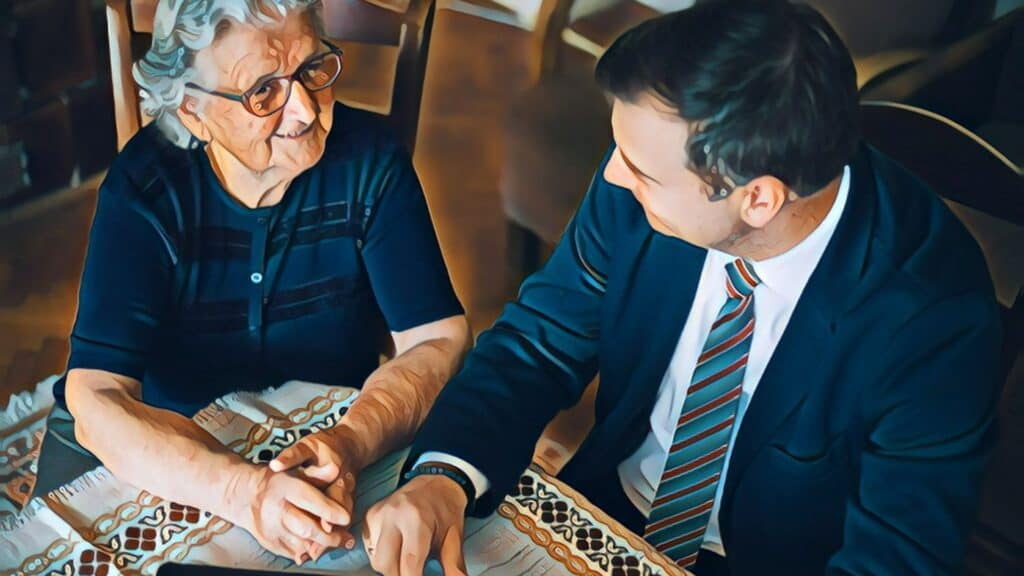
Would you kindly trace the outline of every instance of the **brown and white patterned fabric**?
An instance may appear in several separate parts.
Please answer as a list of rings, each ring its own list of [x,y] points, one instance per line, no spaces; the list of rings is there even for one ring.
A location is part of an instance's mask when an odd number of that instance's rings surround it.
[[[19,575],[80,575],[154,574],[160,564],[168,562],[295,570],[294,563],[263,550],[248,533],[207,512],[164,500],[121,482],[102,466],[44,497],[34,499],[0,530],[0,573]],[[640,576],[681,573],[673,564],[562,483],[533,468],[525,472],[518,486],[492,517],[467,521],[465,549],[468,573],[510,574],[537,573],[596,576]],[[195,416],[195,420],[223,443],[253,462],[266,462],[302,436],[337,424],[359,392],[354,390],[296,382],[258,394],[234,394],[222,398]],[[389,456],[368,469],[358,479],[355,516],[359,519],[368,507],[395,489],[405,451]],[[373,574],[361,544],[354,550],[336,550],[301,568],[305,572]],[[440,567],[431,561],[427,572],[440,574]],[[4,435],[3,445],[13,445],[14,440]],[[9,468],[25,466],[20,457]],[[361,534],[360,526],[354,526],[353,534]],[[8,474],[4,478],[24,478]]]
[[[46,428],[46,418],[53,404],[52,387],[57,377],[53,376],[39,383],[34,391],[25,391],[13,395],[5,408],[0,409],[0,529],[11,526],[15,518],[27,503],[35,483],[38,454]]]

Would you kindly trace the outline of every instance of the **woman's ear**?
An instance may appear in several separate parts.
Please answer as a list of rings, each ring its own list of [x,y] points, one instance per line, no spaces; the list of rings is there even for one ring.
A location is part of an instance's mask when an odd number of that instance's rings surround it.
[[[766,175],[755,178],[742,187],[740,191],[742,200],[740,216],[745,223],[754,228],[762,228],[768,224],[781,209],[786,202],[789,190],[783,182],[774,176]]]
[[[192,133],[194,137],[207,143],[210,139],[209,130],[206,125],[200,112],[200,102],[193,96],[189,95],[185,95],[180,105],[176,111],[177,116],[184,126]]]

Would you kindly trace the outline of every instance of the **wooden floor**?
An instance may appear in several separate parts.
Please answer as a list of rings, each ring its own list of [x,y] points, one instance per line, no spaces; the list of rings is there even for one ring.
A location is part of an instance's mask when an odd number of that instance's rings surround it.
[[[476,333],[492,323],[509,294],[505,274],[505,231],[497,185],[502,154],[502,124],[506,105],[526,86],[529,32],[442,9],[437,15],[426,77],[415,163],[422,181],[457,293],[465,305]],[[68,351],[68,336],[74,320],[77,290],[95,198],[95,186],[54,198],[39,205],[0,215],[0,399],[1,407],[11,393],[29,388],[46,376],[63,370]]]

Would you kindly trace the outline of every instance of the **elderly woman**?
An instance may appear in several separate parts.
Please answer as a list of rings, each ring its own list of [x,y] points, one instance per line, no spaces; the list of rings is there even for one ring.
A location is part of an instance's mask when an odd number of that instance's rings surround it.
[[[38,493],[51,489],[101,462],[121,479],[167,499],[205,509],[249,530],[266,548],[299,561],[328,547],[353,544],[347,531],[355,475],[368,463],[410,441],[444,383],[459,366],[469,341],[467,324],[448,277],[422,193],[407,153],[366,114],[334,103],[331,87],[344,69],[341,51],[320,37],[320,3],[314,0],[161,0],[156,13],[152,46],[135,68],[145,111],[156,119],[126,145],[101,186],[82,282],[66,378],[54,388],[58,400],[41,453]],[[293,378],[363,389],[340,426],[305,438],[269,467],[249,464],[219,444],[188,417],[218,397],[238,390],[260,390]],[[379,358],[389,329],[396,357],[381,366]]]

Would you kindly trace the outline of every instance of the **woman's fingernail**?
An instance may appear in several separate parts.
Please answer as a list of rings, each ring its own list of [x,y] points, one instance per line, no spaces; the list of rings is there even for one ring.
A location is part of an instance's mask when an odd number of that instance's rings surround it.
[[[346,549],[352,550],[355,546],[355,540],[350,538],[350,539],[346,541],[345,545]]]

